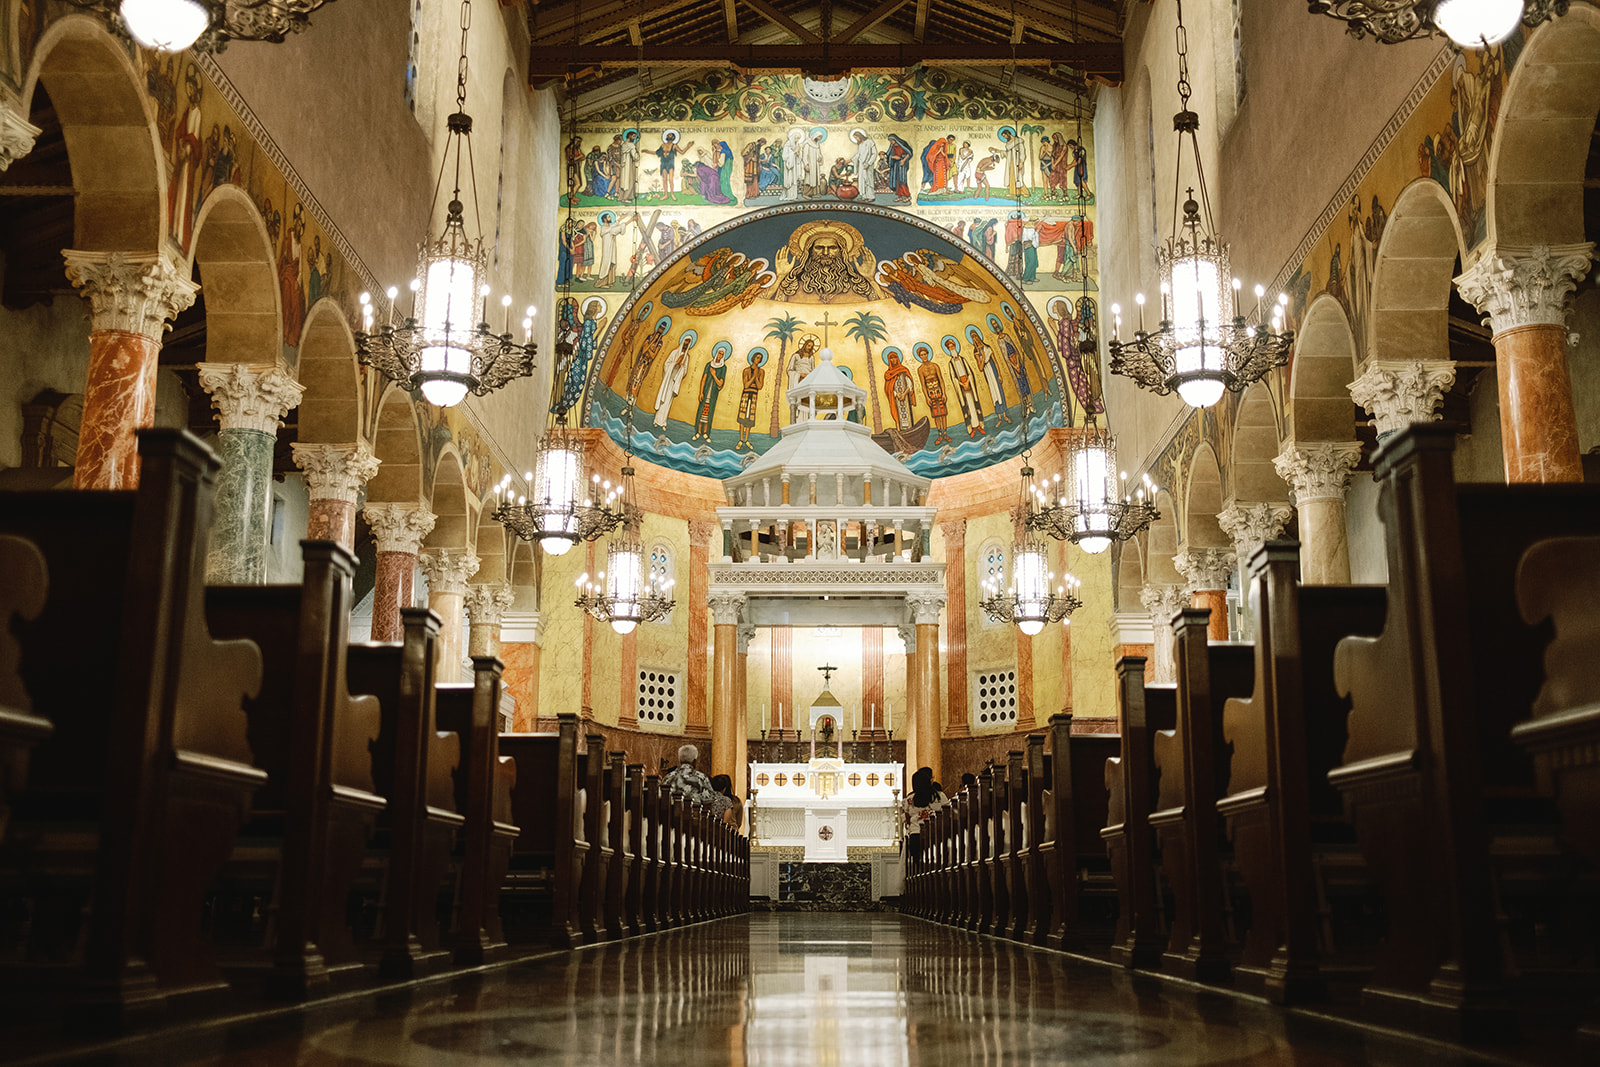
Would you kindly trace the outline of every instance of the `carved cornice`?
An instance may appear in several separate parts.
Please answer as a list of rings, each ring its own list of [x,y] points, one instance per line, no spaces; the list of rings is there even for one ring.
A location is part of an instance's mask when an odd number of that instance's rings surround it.
[[[1497,334],[1525,325],[1553,325],[1565,327],[1569,300],[1578,282],[1586,276],[1596,246],[1591,242],[1560,245],[1500,245],[1488,250],[1454,282],[1463,297],[1486,316],[1483,321]]]
[[[1219,526],[1233,539],[1237,560],[1246,562],[1267,541],[1280,537],[1294,510],[1286,504],[1270,503],[1235,503],[1217,515]]]
[[[305,474],[311,500],[337,500],[354,504],[362,487],[377,474],[381,462],[363,442],[350,445],[312,444],[294,443],[291,447],[292,458]]]
[[[1378,435],[1384,436],[1397,432],[1410,424],[1434,421],[1436,408],[1455,380],[1456,366],[1453,361],[1431,361],[1419,360],[1375,361],[1348,387],[1353,400],[1374,416]]]
[[[512,604],[514,596],[509,586],[502,584],[484,583],[467,586],[464,603],[471,626],[488,625],[498,630],[501,626],[505,612]]]
[[[368,504],[363,510],[363,515],[371,528],[378,552],[399,552],[415,555],[419,551],[422,540],[432,531],[437,518],[423,506],[390,503]]]
[[[1294,488],[1296,505],[1302,507],[1308,501],[1324,499],[1343,501],[1353,473],[1360,460],[1361,448],[1359,442],[1314,442],[1301,445],[1291,441],[1274,460],[1275,471]]]
[[[1173,560],[1174,567],[1186,578],[1189,585],[1195,590],[1223,590],[1227,588],[1229,575],[1238,556],[1232,551],[1213,548],[1194,548],[1178,553]]]
[[[200,383],[209,393],[222,430],[250,430],[275,435],[281,418],[298,405],[306,387],[276,366],[249,366],[241,364],[201,363],[197,365]]]
[[[11,163],[30,153],[41,130],[27,122],[17,101],[6,98],[0,100],[0,172],[5,171]]]
[[[419,563],[427,578],[430,595],[465,595],[467,591],[467,582],[477,571],[481,563],[480,558],[468,550],[439,549],[419,556]]]
[[[91,252],[68,249],[63,251],[68,279],[90,303],[92,329],[134,332],[159,341],[176,315],[191,306],[199,287],[168,254],[132,254],[120,252]]]

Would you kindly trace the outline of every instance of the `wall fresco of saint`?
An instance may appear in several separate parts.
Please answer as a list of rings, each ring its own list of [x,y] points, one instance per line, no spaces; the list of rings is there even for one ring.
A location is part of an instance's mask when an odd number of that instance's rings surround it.
[[[868,239],[861,249],[862,307],[894,333],[870,340],[874,352],[885,343],[906,369],[944,364],[946,333],[972,358],[965,326],[980,328],[982,351],[996,338],[982,314],[953,332],[942,317],[957,315],[972,301],[964,289],[992,296],[1002,333],[1038,345],[1031,391],[1048,381],[1055,424],[1080,425],[1103,414],[1098,363],[1077,356],[1077,331],[1098,315],[1091,126],[1069,114],[1028,104],[932,70],[903,76],[873,75],[820,84],[795,77],[740,78],[718,73],[612,109],[565,132],[557,284],[572,293],[557,311],[574,347],[573,360],[557,370],[551,403],[557,411],[579,403],[586,379],[572,376],[572,365],[622,374],[603,342],[607,326],[617,341],[655,336],[642,305],[674,321],[661,345],[678,340],[688,318],[722,317],[728,325],[713,337],[702,320],[693,323],[689,390],[725,340],[738,376],[723,388],[741,392],[747,352],[734,337],[768,349],[761,418],[724,447],[716,419],[688,456],[665,454],[651,458],[696,473],[726,475],[743,455],[760,454],[788,421],[787,405],[770,401],[792,382],[773,380],[774,365],[802,344],[810,325],[765,331],[797,297],[774,289],[794,280],[777,260],[782,242],[697,247],[689,262],[672,268],[678,286],[685,271],[697,272],[694,284],[667,293],[668,304],[629,295],[710,229],[777,209],[793,230],[797,209],[848,205],[908,213],[925,225],[926,240],[889,239],[892,256]],[[912,424],[930,426],[894,441],[916,469],[939,475],[986,465],[1012,453],[991,439],[971,459],[938,427],[924,397]],[[698,435],[695,415],[668,404],[661,436],[679,445]],[[976,391],[989,411],[995,395],[1019,396],[1015,385],[990,389],[975,370]],[[852,370],[876,378],[891,369],[882,354],[867,362]],[[958,390],[946,388],[945,418],[961,424]],[[596,395],[628,396],[612,377]],[[880,413],[874,427],[888,434],[895,421]],[[625,300],[634,318],[625,325],[615,322]],[[931,346],[929,360],[918,359],[918,341]],[[1056,370],[1058,352],[1073,361]]]

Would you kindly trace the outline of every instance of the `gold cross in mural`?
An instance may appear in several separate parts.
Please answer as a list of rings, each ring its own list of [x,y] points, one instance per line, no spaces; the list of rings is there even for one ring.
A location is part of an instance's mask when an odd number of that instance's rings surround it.
[[[823,318],[819,320],[815,320],[810,324],[820,326],[824,328],[823,346],[827,348],[828,342],[828,327],[843,325],[840,323],[830,321],[826,310]]]

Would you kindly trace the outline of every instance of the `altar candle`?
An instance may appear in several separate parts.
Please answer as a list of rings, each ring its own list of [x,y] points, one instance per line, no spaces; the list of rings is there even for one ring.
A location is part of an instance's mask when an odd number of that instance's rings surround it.
[[[883,727],[885,731],[891,730],[891,710],[890,705],[886,702],[883,720]]]
[[[871,706],[870,719],[871,722],[876,723],[877,718],[876,713],[876,707],[874,702]],[[868,729],[874,729],[877,727],[873,726]]]
[[[768,706],[763,702],[761,712],[761,726],[764,731],[770,728],[770,724],[768,714]]]

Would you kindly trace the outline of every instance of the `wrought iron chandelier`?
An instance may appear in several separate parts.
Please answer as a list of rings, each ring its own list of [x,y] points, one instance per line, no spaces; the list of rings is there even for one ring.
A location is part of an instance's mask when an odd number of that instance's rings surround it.
[[[492,517],[525,540],[536,543],[549,555],[561,556],[581,541],[594,541],[623,525],[633,509],[631,462],[623,468],[621,484],[614,485],[596,473],[585,478],[585,448],[566,424],[566,412],[557,412],[549,430],[538,446],[534,470],[525,474],[521,492],[513,492],[510,473],[496,487],[497,505]]]
[[[1160,517],[1154,503],[1156,488],[1147,473],[1132,493],[1127,492],[1127,474],[1118,470],[1115,437],[1106,429],[1091,426],[1073,438],[1064,449],[1064,480],[1059,473],[1043,490],[1035,486],[1026,513],[1027,526],[1058,540],[1068,540],[1089,554],[1101,553],[1115,541],[1127,541]]]
[[[1529,28],[1567,13],[1570,0],[1308,0],[1309,13],[1329,16],[1345,23],[1347,33],[1358,39],[1370,36],[1387,45],[1443,34],[1459,48],[1482,48],[1501,43],[1521,24]]]
[[[221,52],[231,40],[282,43],[289,34],[301,32],[309,26],[309,15],[331,0],[119,0],[69,0],[76,6],[100,16],[114,31],[122,33],[143,47],[171,54],[189,49],[199,52]]]
[[[1231,277],[1228,243],[1215,231],[1197,139],[1199,116],[1188,107],[1192,91],[1187,72],[1187,40],[1179,0],[1177,40],[1181,110],[1173,117],[1179,145],[1175,170],[1173,233],[1158,253],[1162,314],[1155,331],[1145,330],[1143,293],[1137,295],[1138,329],[1128,343],[1120,339],[1120,305],[1113,305],[1113,338],[1109,345],[1111,370],[1162,396],[1175,391],[1192,407],[1206,407],[1216,403],[1225,390],[1241,391],[1276,367],[1287,365],[1294,334],[1284,328],[1285,294],[1263,312],[1264,288],[1256,286],[1258,324],[1248,324],[1239,303],[1240,280]],[[1185,138],[1190,146],[1200,198],[1188,187],[1179,222],[1177,190],[1181,189]]]
[[[985,580],[979,606],[990,618],[1003,623],[1016,625],[1028,637],[1040,633],[1048,623],[1064,620],[1083,603],[1073,593],[1081,584],[1073,575],[1065,574],[1058,583],[1050,569],[1046,547],[1036,536],[1032,517],[1042,496],[1035,484],[1029,450],[1022,453],[1020,493],[1017,510],[1012,514],[1017,523],[1018,539],[1013,546],[1010,559],[1010,584],[1004,588],[994,577]],[[1027,440],[1027,420],[1024,416],[1023,439]]]
[[[659,578],[649,564],[640,540],[643,511],[637,506],[634,494],[634,469],[632,465],[632,406],[630,402],[627,419],[627,437],[630,447],[622,467],[618,512],[622,517],[622,533],[608,545],[606,569],[593,579],[587,574],[580,575],[576,583],[580,591],[574,605],[603,622],[608,622],[616,633],[626,636],[641,622],[659,621],[670,613],[676,603],[671,595],[672,580]]]
[[[511,326],[511,295],[501,297],[504,331],[496,333],[489,323],[488,268],[470,142],[472,119],[465,111],[468,66],[467,47],[471,16],[470,0],[464,0],[461,10],[462,39],[456,93],[457,111],[447,119],[448,139],[435,189],[434,205],[454,153],[454,186],[441,236],[423,243],[418,276],[410,282],[410,311],[396,322],[398,288],[389,287],[383,325],[374,327],[380,311],[368,292],[360,294],[363,328],[356,333],[358,359],[438,407],[451,407],[470,393],[481,396],[532,372],[537,348],[531,337],[535,308],[529,305],[521,322],[523,341],[514,341]],[[466,234],[461,189],[461,168],[465,155],[479,235],[475,240]],[[481,318],[475,321],[481,302]]]

